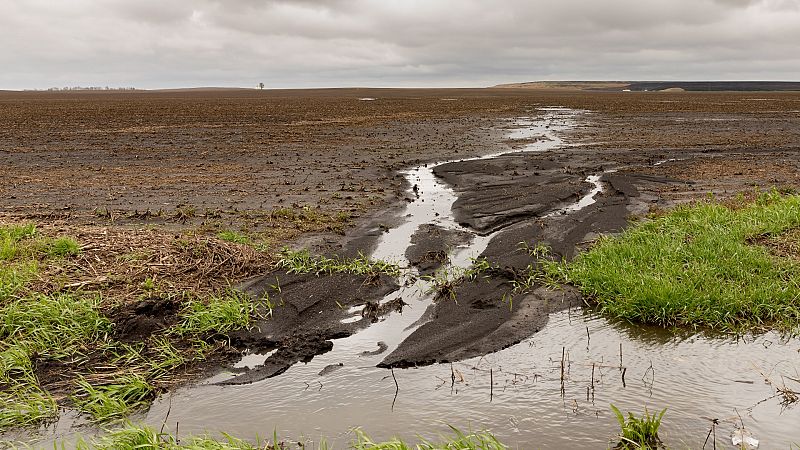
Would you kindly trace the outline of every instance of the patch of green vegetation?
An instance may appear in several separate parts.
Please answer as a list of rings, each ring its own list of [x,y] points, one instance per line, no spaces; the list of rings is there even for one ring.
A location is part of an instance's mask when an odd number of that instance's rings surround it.
[[[436,292],[436,299],[448,298],[456,302],[456,287],[460,284],[466,281],[473,281],[491,268],[491,264],[484,258],[472,258],[470,266],[466,268],[458,267],[444,267],[432,274],[421,277],[430,283],[431,287],[429,292]]]
[[[0,227],[0,321],[0,405],[0,431],[15,426],[28,426],[54,418],[57,414],[57,405],[53,398],[39,387],[32,358],[63,358],[78,352],[86,340],[97,339],[107,334],[111,324],[93,310],[97,302],[93,299],[81,299],[66,295],[42,295],[36,294],[25,297],[17,296],[23,287],[38,273],[38,260],[53,256],[68,256],[80,250],[75,241],[69,238],[52,240],[38,235],[34,224]]]
[[[323,256],[312,256],[307,249],[293,251],[284,247],[277,256],[277,267],[285,270],[290,273],[296,273],[301,274],[312,273],[316,275],[339,273],[345,273],[358,275],[377,276],[384,274],[395,277],[400,276],[401,272],[399,265],[380,260],[372,260],[362,254],[355,258],[330,258]]]
[[[39,388],[29,353],[22,349],[13,347],[9,348],[4,347],[0,352],[0,405],[0,431],[19,426],[31,426],[56,417],[58,413],[57,405],[53,398]]]
[[[170,340],[162,336],[154,335],[144,342],[126,343],[114,342],[107,344],[103,350],[108,357],[110,366],[127,368],[127,372],[121,375],[115,375],[109,378],[103,375],[93,376],[91,383],[83,378],[76,380],[76,390],[71,397],[76,407],[81,411],[90,415],[93,421],[100,422],[121,419],[133,411],[149,404],[155,397],[158,390],[155,385],[168,379],[173,370],[193,362],[203,360],[214,347],[199,339],[192,339],[188,345],[184,344],[180,349],[174,346]]]
[[[25,224],[27,225],[0,227],[0,261],[6,261],[14,259],[17,255],[20,243],[25,240],[33,237],[36,233],[35,226],[31,224]]]
[[[80,246],[75,239],[68,237],[50,238],[39,234],[33,224],[26,224],[0,227],[0,261],[12,261],[20,259],[44,259],[50,257],[64,257],[77,255],[80,251]]]
[[[601,238],[592,249],[579,255],[570,263],[545,266],[549,273],[579,287],[583,294],[595,300],[604,314],[629,321],[666,326],[692,326],[724,331],[739,332],[774,328],[795,332],[800,324],[800,263],[795,259],[778,257],[755,241],[766,236],[776,236],[800,226],[800,196],[774,192],[761,195],[754,203],[733,209],[714,202],[703,202],[680,207],[664,215],[633,226],[618,236]]]
[[[461,450],[503,450],[508,448],[489,432],[470,433],[466,434],[451,426],[454,434],[444,438],[445,440],[441,442],[434,442],[423,439],[420,443],[411,445],[399,439],[393,439],[389,441],[381,442],[375,442],[370,438],[361,430],[356,429],[357,441],[351,446],[355,450]]]
[[[0,383],[3,387],[0,397],[0,430],[18,426],[32,425],[58,415],[55,401],[40,388],[33,367],[32,358],[81,360],[82,354],[90,350],[102,351],[111,367],[125,367],[128,371],[121,375],[94,374],[77,380],[72,399],[77,408],[99,422],[121,418],[137,408],[149,403],[155,396],[155,389],[152,383],[166,377],[176,368],[191,362],[204,359],[212,347],[200,339],[191,339],[178,350],[166,336],[153,335],[145,342],[130,344],[108,341],[108,335],[113,325],[99,313],[97,301],[66,295],[56,296],[37,295],[11,301],[0,309]],[[206,303],[197,301],[189,303],[183,322],[172,330],[184,337],[194,337],[241,328],[249,325],[254,308],[253,304],[245,294],[225,294]]]
[[[31,357],[59,359],[79,354],[88,342],[104,339],[111,328],[110,322],[96,311],[96,300],[78,298],[68,295],[47,296],[36,295],[31,297],[11,300],[0,307],[0,386],[4,386],[0,394],[0,402],[4,405],[0,412],[0,430],[15,426],[26,426],[57,416],[57,408],[53,399],[39,388]]]
[[[179,440],[176,436],[166,433],[157,431],[153,428],[128,425],[127,427],[113,431],[102,437],[89,442],[82,440],[77,443],[76,448],[80,450],[175,450],[181,449],[192,450],[277,450],[283,447],[264,444],[255,445],[225,434],[226,441],[218,441],[208,437],[199,437],[195,436],[183,437]]]
[[[173,328],[173,332],[183,336],[188,335],[202,336],[211,333],[225,333],[235,329],[239,329],[247,327],[256,311],[256,305],[248,295],[231,290],[221,295],[211,297],[208,301],[191,300],[187,303],[182,322]]]
[[[666,408],[658,413],[652,415],[645,409],[643,416],[639,418],[629,411],[627,420],[619,409],[612,404],[611,408],[615,415],[619,423],[621,429],[619,442],[615,448],[622,449],[633,449],[652,450],[659,449],[664,447],[658,435],[658,430],[661,424],[662,419],[666,411]]]
[[[49,256],[64,257],[76,255],[80,253],[80,244],[75,239],[68,237],[61,237],[50,242],[47,248],[47,252]]]
[[[555,287],[559,286],[559,277],[554,275],[558,270],[558,264],[554,262],[550,248],[543,243],[539,243],[532,245],[526,242],[519,242],[518,249],[525,252],[530,256],[536,260],[533,263],[528,265],[515,279],[511,281],[512,289],[503,299],[513,306],[513,299],[516,295],[528,292],[537,285],[541,285],[551,287]]]
[[[38,264],[34,261],[31,261],[23,263],[5,264],[0,265],[0,302],[15,294],[30,280],[35,276],[38,271]]]
[[[108,384],[93,385],[83,378],[77,381],[77,389],[73,397],[74,405],[82,412],[90,414],[95,421],[102,422],[123,417],[136,408],[148,404],[154,394],[154,388],[147,382],[143,376],[135,373],[129,373],[118,377]]]
[[[250,244],[251,240],[248,236],[233,230],[226,230],[218,233],[217,236],[220,240],[241,244]]]
[[[183,437],[179,440],[172,434],[157,431],[149,427],[130,424],[123,428],[109,432],[108,434],[90,441],[81,440],[77,444],[78,450],[154,450],[158,449],[171,450],[277,450],[287,448],[286,444],[278,439],[274,434],[272,442],[258,442],[254,444],[223,433],[224,440],[216,440],[208,436],[193,436]],[[454,432],[452,436],[444,437],[442,442],[434,442],[423,440],[417,444],[409,444],[399,439],[394,439],[383,442],[376,442],[361,430],[355,429],[356,439],[348,448],[355,450],[503,450],[508,448],[488,432],[471,433],[466,434],[452,427]],[[326,450],[330,448],[324,442],[319,445],[319,450]]]
[[[89,342],[105,339],[110,331],[112,326],[109,320],[100,314],[97,309],[98,300],[93,298],[81,298],[66,294],[44,295],[39,294],[9,301],[0,307],[0,349],[13,348],[19,349],[42,356],[60,358],[76,354]]]

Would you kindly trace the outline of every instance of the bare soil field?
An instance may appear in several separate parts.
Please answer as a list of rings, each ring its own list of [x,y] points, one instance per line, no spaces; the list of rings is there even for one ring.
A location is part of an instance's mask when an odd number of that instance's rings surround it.
[[[102,215],[124,222],[200,222],[203,215],[222,215],[222,220],[241,226],[264,226],[256,219],[243,218],[243,210],[253,213],[305,206],[333,213],[344,211],[355,215],[384,206],[404,194],[404,187],[395,170],[419,163],[490,152],[504,145],[495,128],[501,119],[528,114],[535,106],[558,105],[590,111],[569,140],[616,157],[644,162],[684,155],[702,155],[701,166],[694,164],[684,177],[694,182],[747,183],[758,185],[792,185],[795,181],[792,150],[798,149],[800,93],[609,93],[528,91],[521,89],[444,90],[337,89],[313,91],[197,91],[162,93],[0,93],[0,149],[4,174],[0,190],[3,212],[17,216],[50,217],[102,223]],[[679,176],[684,170],[679,163],[655,170]],[[760,163],[746,171],[756,158]]]

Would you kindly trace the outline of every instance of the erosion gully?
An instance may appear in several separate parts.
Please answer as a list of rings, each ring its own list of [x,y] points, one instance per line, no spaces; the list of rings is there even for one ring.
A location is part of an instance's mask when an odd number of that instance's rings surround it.
[[[746,338],[716,338],[613,323],[581,307],[554,313],[541,331],[515,345],[495,353],[454,363],[389,371],[375,366],[423,321],[426,308],[433,301],[430,286],[409,268],[401,283],[401,296],[411,306],[349,337],[335,340],[333,350],[305,364],[296,364],[283,375],[240,387],[215,385],[233,375],[223,372],[203,382],[176,390],[159,398],[143,416],[131,418],[180,435],[223,432],[246,438],[279,436],[313,445],[323,440],[340,449],[353,440],[352,427],[361,427],[378,440],[397,436],[414,440],[418,436],[432,438],[449,433],[451,425],[465,431],[487,429],[513,448],[555,448],[592,449],[613,446],[619,429],[609,405],[637,413],[667,409],[660,435],[673,448],[714,448],[710,438],[705,442],[715,420],[716,449],[730,447],[732,434],[742,426],[766,448],[786,448],[800,443],[800,407],[783,406],[776,390],[790,377],[800,379],[800,339],[785,340],[772,333]],[[455,222],[451,209],[458,195],[434,175],[433,168],[449,161],[412,168],[403,172],[417,199],[406,206],[403,224],[386,232],[371,256],[409,265],[404,254],[417,228],[425,223],[471,233],[470,243],[453,249],[447,269],[466,267],[484,250],[494,234],[481,236]],[[574,126],[582,111],[543,107],[537,116],[511,120],[509,138],[531,141],[517,152],[543,152],[565,146],[559,135]],[[69,412],[41,435],[41,444],[97,432]],[[603,189],[600,173],[586,178],[593,188],[574,203],[561,206],[548,214],[569,214],[593,203]],[[264,355],[246,355],[237,367],[257,365],[264,360]],[[353,310],[352,320],[360,319],[360,310]],[[380,341],[388,348],[377,355]],[[494,158],[496,153],[472,159]]]

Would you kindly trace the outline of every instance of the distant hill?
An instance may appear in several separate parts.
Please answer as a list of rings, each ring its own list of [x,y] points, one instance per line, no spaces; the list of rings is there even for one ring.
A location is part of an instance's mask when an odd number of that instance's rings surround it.
[[[800,82],[766,81],[538,81],[534,82],[513,83],[494,86],[496,88],[518,88],[552,90],[581,90],[604,91],[800,91]]]
[[[533,82],[527,82],[503,84],[493,86],[496,88],[521,88],[532,89],[555,90],[621,90],[630,85],[630,82],[622,81],[537,81]]]

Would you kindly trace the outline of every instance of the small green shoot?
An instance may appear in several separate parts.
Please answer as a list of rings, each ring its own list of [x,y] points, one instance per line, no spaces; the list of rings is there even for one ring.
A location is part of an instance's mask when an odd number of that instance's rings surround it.
[[[658,435],[658,430],[661,424],[662,419],[666,411],[666,408],[658,413],[650,415],[646,408],[642,418],[635,417],[633,413],[628,412],[628,418],[626,419],[620,410],[612,404],[610,406],[617,419],[621,429],[620,440],[616,447],[619,449],[631,449],[654,450],[664,447]]]
[[[401,272],[400,267],[395,264],[380,260],[372,260],[361,254],[355,258],[330,258],[323,256],[312,256],[307,249],[296,251],[285,248],[277,256],[277,267],[285,270],[290,273],[306,274],[311,273],[317,275],[339,273],[344,273],[374,277],[383,274],[395,277],[400,276]]]

